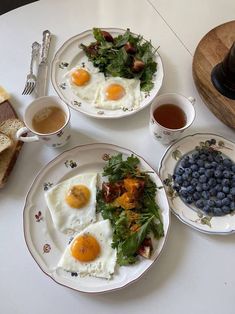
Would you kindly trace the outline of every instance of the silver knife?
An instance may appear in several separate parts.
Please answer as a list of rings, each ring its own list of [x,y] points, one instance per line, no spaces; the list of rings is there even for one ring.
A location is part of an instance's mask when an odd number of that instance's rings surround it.
[[[47,83],[48,63],[48,55],[50,46],[51,38],[51,34],[49,30],[45,30],[43,33],[42,47],[41,60],[40,65],[39,63],[37,78],[36,89],[36,93],[38,97],[45,96],[47,93]]]

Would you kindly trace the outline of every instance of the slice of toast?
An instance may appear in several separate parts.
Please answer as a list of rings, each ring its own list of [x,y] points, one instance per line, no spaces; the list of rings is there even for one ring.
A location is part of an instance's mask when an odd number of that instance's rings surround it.
[[[10,137],[5,134],[1,132],[0,133],[0,154],[5,150],[10,147],[13,143],[13,142]]]
[[[15,135],[18,129],[22,127],[24,127],[24,123],[18,119],[16,118],[11,118],[13,119],[8,119],[1,122],[0,125],[0,132],[4,133],[6,135],[11,138],[12,144],[12,145],[0,154],[0,188],[2,188],[6,182],[12,169],[13,168],[17,158],[20,150],[23,143],[20,141],[16,140]]]

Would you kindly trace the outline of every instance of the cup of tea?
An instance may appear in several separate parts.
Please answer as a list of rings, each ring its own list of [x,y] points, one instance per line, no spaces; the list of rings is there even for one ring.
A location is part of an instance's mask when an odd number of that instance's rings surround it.
[[[175,141],[193,122],[195,118],[195,110],[194,106],[195,100],[193,97],[186,97],[182,95],[174,93],[169,93],[157,96],[151,105],[150,114],[150,120],[149,124],[150,132],[155,139],[166,145],[171,143]]]
[[[60,147],[65,145],[68,141],[71,136],[70,133],[70,111],[68,107],[65,103],[61,101],[59,97],[55,96],[45,96],[36,99],[29,104],[25,112],[24,117],[24,122],[26,126],[18,130],[16,134],[16,138],[24,142],[29,142],[40,141],[47,145],[51,147]],[[29,135],[30,131],[33,135]]]

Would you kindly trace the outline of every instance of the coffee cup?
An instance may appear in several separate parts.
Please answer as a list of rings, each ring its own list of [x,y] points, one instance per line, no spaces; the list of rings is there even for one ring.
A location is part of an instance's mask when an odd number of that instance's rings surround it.
[[[68,107],[59,97],[55,96],[45,96],[36,99],[29,104],[24,114],[24,119],[25,127],[18,130],[16,134],[16,138],[24,142],[30,142],[39,141],[51,147],[60,147],[65,145],[68,141],[71,136],[70,133],[70,111]],[[29,135],[30,132],[34,135]]]
[[[150,132],[154,138],[163,144],[167,145],[175,141],[186,129],[190,127],[193,122],[195,118],[195,110],[194,106],[195,100],[193,97],[186,97],[182,95],[174,93],[169,93],[157,96],[151,105],[150,112],[150,119],[149,126]]]

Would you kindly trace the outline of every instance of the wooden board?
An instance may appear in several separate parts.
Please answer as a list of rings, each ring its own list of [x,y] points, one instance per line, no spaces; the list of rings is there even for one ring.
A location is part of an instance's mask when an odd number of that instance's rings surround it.
[[[14,147],[14,151],[9,155],[11,156],[9,161],[8,166],[4,174],[3,180],[4,181],[0,182],[0,188],[2,188],[4,186],[8,179],[10,174],[12,171],[17,160],[18,156],[23,144],[23,142],[19,141],[17,141],[17,145]],[[18,116],[16,112],[13,107],[9,101],[8,99],[0,104],[0,123],[8,119],[14,118],[18,118]],[[0,161],[1,163],[1,159],[0,157]],[[4,152],[1,153],[4,154]],[[13,148],[8,148],[11,149]]]
[[[211,72],[215,65],[222,61],[235,40],[235,20],[221,25],[213,29],[205,35],[199,43],[197,47],[194,55],[192,68],[194,81],[198,91],[202,99],[215,116],[228,126],[235,129],[235,101],[224,96],[216,90],[211,81]]]

